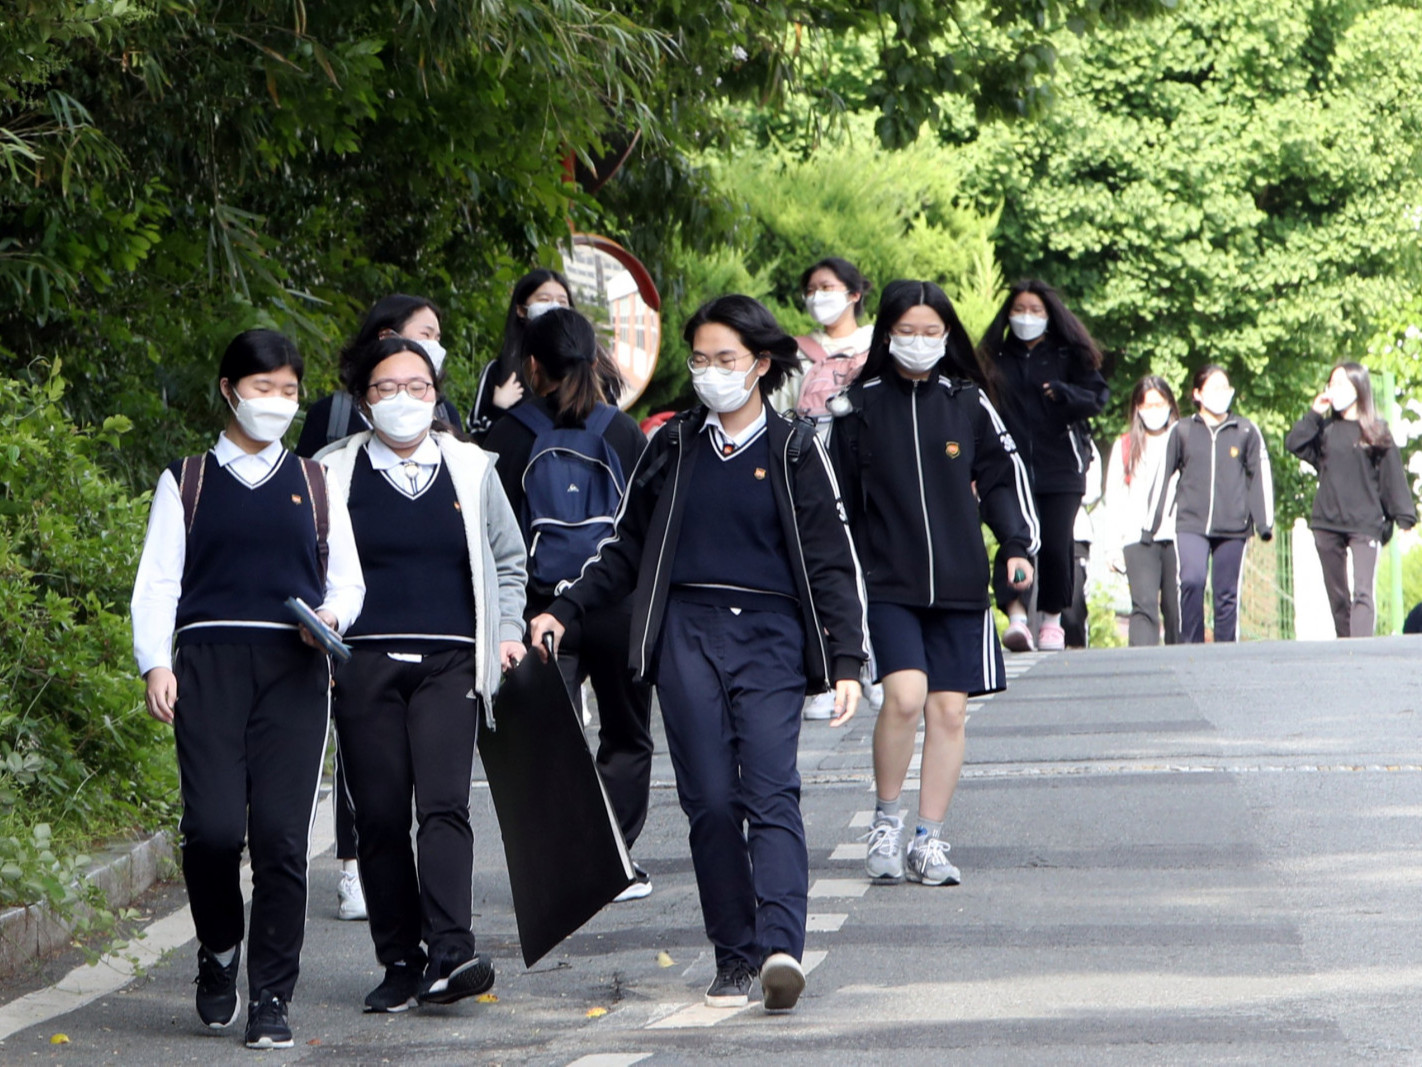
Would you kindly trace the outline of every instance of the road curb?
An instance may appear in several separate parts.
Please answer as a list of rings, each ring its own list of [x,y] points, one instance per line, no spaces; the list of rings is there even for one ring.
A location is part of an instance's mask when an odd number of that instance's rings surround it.
[[[173,840],[166,831],[138,841],[125,843],[103,850],[84,875],[85,881],[99,887],[112,908],[125,907],[151,886],[174,860]],[[33,962],[68,944],[77,918],[82,917],[88,909],[78,909],[78,915],[66,919],[58,915],[46,904],[10,908],[0,913],[0,980],[9,977]]]

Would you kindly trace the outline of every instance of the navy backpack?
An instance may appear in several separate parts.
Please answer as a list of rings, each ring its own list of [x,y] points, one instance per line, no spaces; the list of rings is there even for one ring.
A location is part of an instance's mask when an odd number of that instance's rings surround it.
[[[598,403],[582,428],[559,428],[540,406],[523,402],[507,412],[536,435],[523,477],[524,503],[520,519],[528,551],[528,570],[531,581],[540,591],[551,592],[560,582],[577,578],[587,560],[595,555],[600,544],[614,533],[615,519],[627,486],[620,460],[603,435],[611,424],[617,409]]]

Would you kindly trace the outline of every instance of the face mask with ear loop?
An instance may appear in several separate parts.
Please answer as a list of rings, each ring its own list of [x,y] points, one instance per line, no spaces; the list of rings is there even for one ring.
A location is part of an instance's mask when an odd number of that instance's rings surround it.
[[[726,414],[740,409],[749,401],[759,382],[759,376],[754,374],[754,363],[749,371],[729,370],[708,367],[701,370],[692,370],[692,383],[697,396],[708,409],[718,414]],[[745,385],[747,374],[752,375],[750,386]]]
[[[281,397],[265,397],[247,398],[241,396],[233,385],[229,384],[228,403],[240,427],[251,439],[263,443],[278,441],[286,432],[298,411],[298,401]],[[238,401],[234,406],[230,396],[236,396]]]

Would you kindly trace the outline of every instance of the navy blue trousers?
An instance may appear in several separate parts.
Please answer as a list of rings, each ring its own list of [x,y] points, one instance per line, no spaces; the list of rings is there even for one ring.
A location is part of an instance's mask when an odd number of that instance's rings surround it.
[[[657,688],[681,805],[690,821],[689,840],[707,934],[721,968],[742,961],[757,969],[771,952],[786,952],[798,960],[803,956],[807,910],[808,856],[801,811],[797,752],[805,687],[803,627],[796,616],[768,611],[742,610],[689,603],[674,596],[668,606],[661,638]]]

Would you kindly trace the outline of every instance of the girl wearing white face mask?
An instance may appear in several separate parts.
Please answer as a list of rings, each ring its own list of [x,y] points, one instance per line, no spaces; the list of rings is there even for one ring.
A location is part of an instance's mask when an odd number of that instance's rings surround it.
[[[393,293],[379,300],[369,309],[358,331],[339,357],[339,373],[344,382],[352,355],[374,340],[400,335],[420,343],[432,360],[441,382],[444,376],[446,351],[441,342],[441,312],[433,302],[424,297]],[[331,444],[369,427],[363,412],[348,392],[344,391],[322,398],[312,405],[305,420],[295,450],[298,455],[309,457]],[[458,410],[451,402],[441,399],[435,417],[450,428],[463,429]],[[338,854],[345,856],[347,833],[338,827],[337,840]],[[353,856],[354,842],[351,838],[349,847]]]
[[[869,626],[876,676],[886,693],[874,730],[873,756],[878,804],[870,831],[866,871],[877,882],[895,883],[907,878],[928,886],[959,884],[943,827],[964,759],[967,698],[1006,688],[989,593],[989,564],[981,533],[980,514],[995,532],[1019,590],[1030,586],[1039,531],[1026,470],[1001,419],[980,386],[982,378],[968,337],[946,295],[932,282],[894,281],[884,289],[868,360],[838,409],[831,445],[850,523],[866,570]],[[924,737],[916,822],[908,834],[900,801],[921,721]]]
[[[1273,486],[1268,453],[1259,430],[1251,421],[1230,412],[1235,393],[1224,368],[1210,363],[1195,373],[1192,383],[1197,414],[1176,423],[1167,433],[1165,458],[1151,491],[1151,526],[1142,532],[1141,542],[1149,545],[1164,527],[1169,501],[1170,478],[1177,475],[1175,497],[1175,542],[1180,589],[1181,642],[1201,643],[1205,640],[1204,591],[1208,578],[1214,598],[1214,642],[1238,640],[1238,588],[1247,542],[1256,531],[1264,542],[1273,538]]]
[[[1101,412],[1111,393],[1100,371],[1102,355],[1091,335],[1050,286],[1036,279],[1014,284],[979,346],[979,358],[987,375],[987,385],[1027,467],[1042,528],[1041,549],[1037,562],[1036,607],[1043,617],[1036,641],[1042,649],[1062,649],[1066,641],[1059,614],[1072,599],[1074,530],[1090,458],[1085,421]],[[1014,651],[1028,651],[1034,646],[1028,626],[1026,600],[1012,585],[1003,556],[999,553],[993,577],[997,603],[1010,619],[1002,644]]]
[[[175,462],[158,481],[132,601],[135,656],[146,683],[148,713],[174,728],[184,810],[182,864],[199,944],[196,1007],[203,1023],[214,1030],[232,1025],[241,1010],[238,988],[245,920],[239,879],[245,838],[255,881],[247,956],[250,1007],[245,1042],[255,1048],[292,1047],[286,1009],[297,980],[305,921],[308,832],[319,783],[329,719],[330,664],[284,603],[299,596],[333,629],[349,628],[361,611],[364,584],[344,502],[329,495],[320,465],[285,452],[280,441],[296,413],[303,363],[292,341],[273,330],[250,330],[233,340],[221,360],[219,388],[231,415],[211,452]]]
[[[399,336],[377,340],[352,355],[350,391],[373,427],[321,452],[334,496],[346,501],[368,588],[364,612],[347,634],[354,655],[336,671],[335,717],[346,786],[354,803],[360,868],[371,934],[386,977],[364,1002],[369,1012],[399,1012],[418,1002],[444,1004],[485,992],[494,982],[493,964],[475,951],[470,891],[474,847],[468,807],[469,780],[479,716],[490,714],[502,672],[523,656],[525,552],[521,533],[487,452],[431,425],[438,396],[434,364],[419,344]],[[416,860],[409,843],[412,797],[418,823]]]
[[[872,287],[870,282],[853,264],[839,257],[827,257],[812,265],[801,274],[800,285],[806,310],[818,326],[810,334],[797,337],[805,368],[804,374],[790,378],[771,400],[778,408],[794,408],[797,413],[814,419],[819,426],[822,439],[827,439],[831,416],[827,408],[827,401],[846,387],[858,373],[866,358],[873,329],[871,324],[860,325],[858,320],[864,309],[864,302]]]
[[[836,726],[854,715],[865,657],[859,572],[827,458],[810,422],[774,414],[765,400],[797,360],[797,344],[758,301],[738,295],[715,299],[698,310],[684,329],[698,406],[664,424],[632,473],[615,534],[530,629],[535,648],[588,612],[632,598],[630,666],[640,679],[655,682],[682,805],[690,820],[690,844],[708,937],[715,949],[717,976],[705,994],[711,1007],[743,1007],[758,973],[768,1011],[793,1008],[806,981],[801,967],[807,915],[808,865],[796,763],[803,697],[831,687],[836,693]]]
[[[1326,388],[1286,437],[1285,447],[1317,470],[1320,479],[1309,524],[1314,536],[1338,638],[1371,636],[1375,630],[1374,577],[1379,546],[1390,538],[1394,524],[1408,530],[1416,523],[1416,511],[1398,449],[1385,421],[1377,415],[1368,369],[1351,361],[1334,366]],[[1350,559],[1353,582],[1349,587]]]
[[[394,293],[377,301],[368,311],[359,330],[340,355],[339,370],[344,381],[354,354],[376,340],[397,335],[419,342],[431,358],[439,379],[443,380],[444,349],[441,343],[440,309],[428,299],[418,296]],[[336,855],[343,867],[337,887],[337,917],[343,920],[364,920],[367,916],[356,856],[354,817],[347,800],[343,771],[338,751],[335,764],[334,809]],[[294,451],[300,456],[313,457],[323,448],[370,427],[364,410],[346,390],[318,400],[309,410]],[[458,408],[442,398],[434,415],[439,421],[457,430],[461,427]]]
[[[1141,533],[1152,521],[1151,494],[1165,459],[1167,432],[1180,419],[1174,394],[1163,378],[1149,374],[1138,381],[1130,394],[1130,428],[1116,440],[1110,453],[1102,509],[1105,530],[1112,543],[1111,569],[1127,575],[1132,603],[1129,627],[1130,646],[1151,646],[1160,644],[1163,625],[1165,645],[1174,645],[1179,639],[1179,596],[1174,539],[1174,475],[1166,485],[1165,516],[1151,544],[1141,543]]]

